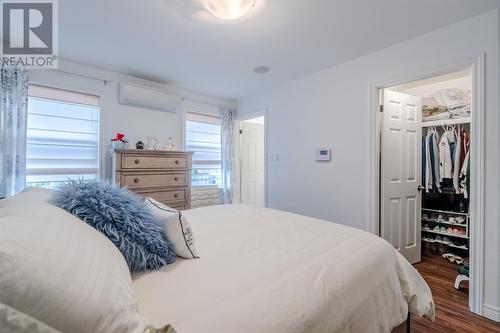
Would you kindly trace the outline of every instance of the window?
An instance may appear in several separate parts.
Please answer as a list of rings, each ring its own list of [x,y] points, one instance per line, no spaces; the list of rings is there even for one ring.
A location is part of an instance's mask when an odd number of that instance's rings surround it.
[[[71,179],[79,179],[94,180],[98,179],[99,153],[99,114],[98,97],[74,92],[35,85],[29,85],[29,91],[28,104],[26,170],[27,177],[26,182],[28,186],[54,188],[67,182]]]
[[[221,131],[220,118],[218,117],[204,115],[188,112],[186,115],[186,150],[193,152],[192,186],[215,185],[222,188],[221,148]]]

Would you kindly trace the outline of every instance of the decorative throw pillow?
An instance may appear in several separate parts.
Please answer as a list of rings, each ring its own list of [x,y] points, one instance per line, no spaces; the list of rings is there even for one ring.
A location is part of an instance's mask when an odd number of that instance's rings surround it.
[[[186,259],[193,259],[198,258],[197,251],[195,245],[194,237],[190,222],[184,217],[180,211],[171,208],[149,197],[148,196],[145,200],[147,206],[153,215],[163,222],[164,229],[170,241],[173,243],[176,255]]]
[[[101,233],[67,212],[43,200],[33,200],[34,191],[29,191],[0,201],[0,332],[37,332],[42,333],[68,332],[91,333],[118,333],[125,332],[142,333],[148,325],[145,319],[139,314],[129,270],[123,257],[116,247]]]
[[[143,201],[133,193],[110,182],[101,182],[73,181],[68,185],[61,188],[56,198],[57,205],[71,213],[103,233],[116,245],[123,255],[131,271],[135,272],[159,269],[165,265],[174,262],[175,258],[174,248],[165,235],[161,222],[152,215]]]

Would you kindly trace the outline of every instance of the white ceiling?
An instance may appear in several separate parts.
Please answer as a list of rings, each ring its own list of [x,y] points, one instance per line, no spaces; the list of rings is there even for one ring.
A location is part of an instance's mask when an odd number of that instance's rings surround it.
[[[273,85],[299,77],[439,28],[500,6],[499,0],[268,0],[260,10],[247,20],[231,24],[215,24],[193,19],[179,11],[173,0],[63,0],[59,2],[60,57],[158,81],[173,83],[181,87],[220,97],[235,99],[266,89]],[[270,66],[271,70],[268,74],[254,74],[253,68],[260,65]],[[192,0],[176,0],[185,2]]]

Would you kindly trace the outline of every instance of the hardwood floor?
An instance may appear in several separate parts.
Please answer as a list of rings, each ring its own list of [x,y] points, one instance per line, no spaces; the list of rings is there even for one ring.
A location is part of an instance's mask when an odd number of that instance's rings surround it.
[[[479,333],[500,333],[500,324],[485,318],[475,315],[469,311],[468,300],[468,282],[462,283],[461,290],[457,291],[453,286],[457,273],[456,265],[443,260],[440,256],[424,256],[422,262],[414,265],[427,282],[432,291],[434,300],[436,307],[436,319],[434,323],[430,321],[417,316],[412,315],[411,320],[411,332],[418,333],[464,333],[468,332]]]

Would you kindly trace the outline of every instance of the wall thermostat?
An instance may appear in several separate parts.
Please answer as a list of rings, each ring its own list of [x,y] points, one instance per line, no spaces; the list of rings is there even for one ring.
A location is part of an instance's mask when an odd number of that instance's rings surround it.
[[[317,149],[316,150],[316,161],[330,161],[331,159],[331,150],[327,148],[319,148]]]

